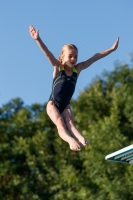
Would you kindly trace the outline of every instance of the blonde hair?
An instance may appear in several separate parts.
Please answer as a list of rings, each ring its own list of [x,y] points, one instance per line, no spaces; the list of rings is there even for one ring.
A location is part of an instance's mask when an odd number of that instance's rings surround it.
[[[78,53],[78,48],[73,44],[66,44],[62,47],[59,57],[60,62],[62,63],[61,55],[63,55],[64,51],[67,49],[75,49]]]

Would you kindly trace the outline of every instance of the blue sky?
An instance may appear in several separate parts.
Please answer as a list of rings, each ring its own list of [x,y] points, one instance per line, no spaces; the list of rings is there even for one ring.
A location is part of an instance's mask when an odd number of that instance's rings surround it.
[[[11,99],[19,97],[23,100],[26,105],[30,105],[34,103],[38,103],[42,104],[47,102],[51,92],[52,82],[52,76],[53,68],[43,54],[33,39],[29,36],[29,25],[32,24],[37,30],[39,28],[40,36],[51,52],[58,58],[62,46],[67,43],[73,43],[79,48],[79,57],[78,61],[84,61],[98,52],[110,48],[113,44],[118,36],[120,37],[120,41],[119,48],[114,52],[105,58],[98,61],[80,74],[75,92],[73,98],[77,98],[80,92],[84,90],[93,79],[98,75],[102,74],[104,69],[111,71],[114,69],[114,63],[117,61],[124,62],[130,64],[130,60],[129,53],[133,52],[133,1],[131,0],[81,0],[69,0],[65,1],[59,0],[55,0],[21,1],[14,0],[10,1],[1,1],[0,6],[0,72],[1,76],[0,81],[0,107],[9,102]]]

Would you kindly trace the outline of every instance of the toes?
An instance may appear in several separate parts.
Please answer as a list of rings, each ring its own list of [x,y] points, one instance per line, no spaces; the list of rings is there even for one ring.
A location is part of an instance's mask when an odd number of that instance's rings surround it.
[[[89,143],[84,137],[84,141],[82,141],[82,145],[85,146],[89,146]]]
[[[81,151],[81,147],[77,146],[73,147],[70,147],[71,150],[77,151]]]
[[[85,146],[89,146],[89,143],[86,139],[84,145]]]
[[[89,146],[89,142],[87,140],[86,142],[87,146]]]

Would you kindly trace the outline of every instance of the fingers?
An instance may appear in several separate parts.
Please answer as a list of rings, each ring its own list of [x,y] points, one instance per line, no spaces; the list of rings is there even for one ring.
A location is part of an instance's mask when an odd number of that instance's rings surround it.
[[[35,31],[34,27],[31,25],[30,24],[29,32]]]
[[[119,41],[119,36],[117,39],[118,43]]]
[[[29,32],[32,38],[34,39],[34,34],[35,36],[36,31],[32,25],[30,25],[29,30]]]
[[[118,36],[116,42],[118,45],[119,41],[119,37]]]
[[[32,32],[30,33],[34,32],[35,33],[36,32],[38,36],[39,34],[39,30],[35,30],[35,28],[31,25],[30,24],[29,32]]]
[[[29,32],[32,38],[36,40],[39,38],[39,30],[35,30],[35,28],[31,25],[30,24],[29,31]]]
[[[116,43],[118,47],[119,41],[119,37],[118,37]]]
[[[117,37],[117,39],[112,47],[113,50],[116,50],[118,47],[119,41],[119,37]]]
[[[119,42],[119,38],[118,36],[114,44],[115,46],[117,43],[117,46]]]
[[[39,34],[39,30],[36,30],[37,34],[38,36]]]
[[[35,29],[34,28],[31,24],[30,27],[31,29]]]

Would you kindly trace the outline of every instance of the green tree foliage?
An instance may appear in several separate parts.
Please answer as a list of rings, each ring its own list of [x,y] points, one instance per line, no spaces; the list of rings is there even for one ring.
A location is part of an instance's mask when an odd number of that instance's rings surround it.
[[[70,150],[68,144],[59,138],[56,128],[49,118],[46,113],[46,105],[33,104],[32,106],[26,107],[21,99],[14,99],[0,109],[0,200],[46,200],[95,200],[133,200],[132,184],[133,180],[133,166],[131,165],[110,162],[105,160],[106,155],[133,143],[133,69],[126,65],[118,64],[113,72],[104,72],[102,76],[97,78],[81,93],[77,99],[72,101],[72,107],[75,117],[75,123],[77,127],[90,142],[90,146],[83,148],[81,152],[74,152]]]

